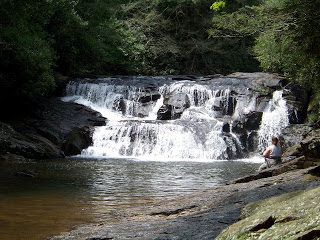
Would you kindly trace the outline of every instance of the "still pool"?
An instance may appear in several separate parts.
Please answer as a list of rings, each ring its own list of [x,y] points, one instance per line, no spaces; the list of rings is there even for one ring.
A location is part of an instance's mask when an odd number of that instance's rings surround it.
[[[165,199],[169,200],[179,196],[223,185],[226,181],[256,172],[261,163],[244,161],[222,161],[202,162],[180,161],[176,162],[144,161],[129,159],[97,159],[70,158],[66,159],[46,160],[34,162],[0,162],[0,239],[25,240],[31,240],[44,239],[57,233],[69,230],[74,226],[87,223],[107,221],[115,221],[114,217],[119,209],[134,207],[149,202]],[[20,176],[15,174],[24,170],[33,171],[35,178]]]

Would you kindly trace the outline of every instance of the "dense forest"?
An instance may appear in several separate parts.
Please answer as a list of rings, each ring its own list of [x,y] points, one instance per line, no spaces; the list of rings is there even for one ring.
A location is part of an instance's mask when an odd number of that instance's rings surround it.
[[[313,93],[309,111],[312,119],[317,119],[319,114],[320,92],[320,48],[319,44],[320,34],[320,0],[227,0],[223,1],[203,0],[47,0],[40,1],[17,0],[0,0],[0,100],[2,108],[15,101],[20,102],[31,103],[55,91],[57,75],[88,74],[119,75],[208,74],[226,74],[237,71],[265,71],[277,73],[296,81]]]

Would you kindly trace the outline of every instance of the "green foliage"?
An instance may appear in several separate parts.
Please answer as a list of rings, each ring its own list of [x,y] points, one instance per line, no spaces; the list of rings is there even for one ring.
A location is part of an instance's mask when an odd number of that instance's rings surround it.
[[[0,5],[0,92],[2,104],[18,97],[21,101],[33,101],[53,91],[55,87],[54,72],[59,72],[63,74],[69,74],[75,72],[79,72],[100,74],[125,73],[129,71],[131,65],[127,56],[134,51],[128,33],[120,28],[114,16],[114,9],[124,1],[79,0],[75,1],[65,0],[51,0],[31,2],[27,0],[1,0]]]
[[[317,114],[319,114],[320,99],[319,95],[320,89],[320,47],[318,43],[320,36],[320,1],[316,0],[297,0],[289,1],[285,0],[279,1],[272,1],[262,7],[263,12],[269,17],[271,24],[262,31],[257,39],[255,47],[255,52],[264,70],[278,72],[296,81],[308,90],[312,90],[316,102],[312,104],[317,107]]]
[[[54,89],[55,83],[54,83],[52,67],[54,66],[56,56],[53,49],[50,45],[49,34],[43,31],[40,21],[45,22],[44,13],[40,10],[43,10],[41,4],[35,4],[32,6],[26,1],[14,1],[1,1],[0,16],[2,24],[0,26],[0,51],[2,56],[0,60],[0,69],[2,73],[0,84],[1,84],[1,93],[2,97],[10,93],[7,89],[13,89],[17,96],[22,96],[31,99],[41,96]]]
[[[225,7],[225,2],[223,1],[218,1],[220,2],[215,2],[211,5],[210,9],[215,11],[219,11],[220,9]]]
[[[277,1],[278,5],[271,5],[270,3],[263,7],[263,12],[269,15],[270,25],[262,31],[257,40],[255,51],[262,66],[266,70],[280,72],[298,81],[303,85],[307,87],[313,87],[317,84],[319,77],[319,55],[320,49],[317,40],[320,36],[320,31],[318,27],[320,22],[319,15],[320,17],[320,1],[306,1],[302,0],[288,1],[282,1]]]
[[[133,56],[132,56],[137,63],[136,68],[136,73],[143,74],[204,74],[221,73],[225,74],[235,71],[251,71],[258,70],[258,64],[248,53],[247,49],[241,47],[242,42],[237,39],[226,39],[208,38],[208,30],[211,24],[210,19],[212,15],[210,8],[212,4],[212,0],[195,1],[189,0],[180,1],[174,0],[164,0],[160,1],[148,0],[136,0],[124,5],[121,12],[120,10],[117,16],[122,25],[127,31],[132,33],[133,39],[137,50]]]
[[[245,6],[229,13],[220,13],[215,15],[210,33],[212,37],[221,38],[234,38],[245,42],[249,49],[256,57],[264,71],[274,72],[282,74],[289,78],[298,82],[307,89],[312,90],[317,102],[314,106],[320,106],[319,96],[320,82],[320,46],[318,42],[320,38],[320,0],[267,0],[256,6]]]

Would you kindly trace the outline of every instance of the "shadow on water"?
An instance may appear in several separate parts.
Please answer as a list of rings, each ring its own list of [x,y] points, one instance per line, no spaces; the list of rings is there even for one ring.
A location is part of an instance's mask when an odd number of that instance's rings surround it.
[[[60,232],[70,230],[73,226],[90,222],[117,221],[114,217],[114,212],[120,209],[133,207],[146,203],[166,199],[170,200],[178,196],[192,193],[202,190],[216,187],[223,184],[227,181],[256,171],[260,163],[247,163],[239,161],[199,162],[165,162],[137,161],[125,159],[87,159],[72,158],[61,160],[49,160],[38,162],[0,162],[0,212],[0,235],[2,239],[42,239]],[[24,170],[34,171],[35,177],[26,177],[15,174]]]

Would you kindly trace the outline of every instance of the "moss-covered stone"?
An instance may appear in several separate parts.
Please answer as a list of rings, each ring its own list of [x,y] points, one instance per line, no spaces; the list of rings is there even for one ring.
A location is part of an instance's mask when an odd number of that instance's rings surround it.
[[[242,211],[240,218],[241,220],[225,229],[216,239],[220,240],[245,239],[301,239],[312,239],[320,237],[320,186],[306,191],[300,191],[282,195],[277,197],[270,198],[262,201],[254,202],[245,206]]]

